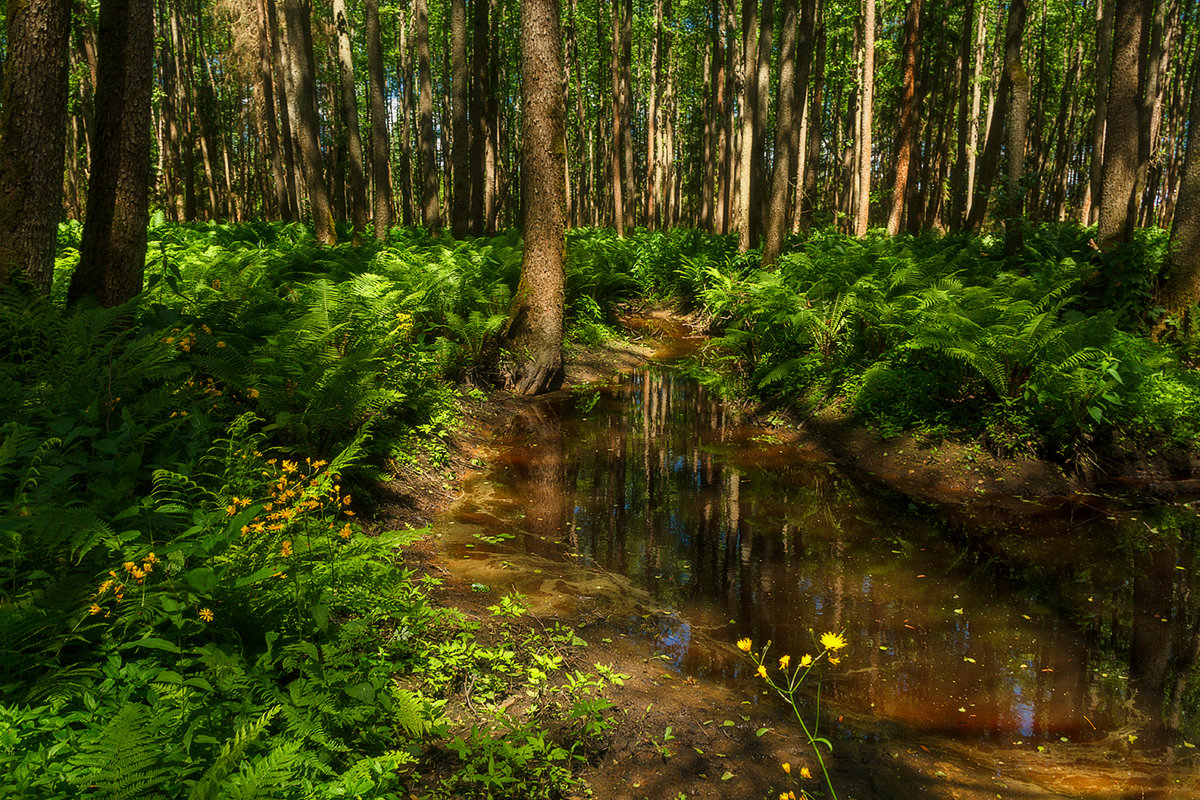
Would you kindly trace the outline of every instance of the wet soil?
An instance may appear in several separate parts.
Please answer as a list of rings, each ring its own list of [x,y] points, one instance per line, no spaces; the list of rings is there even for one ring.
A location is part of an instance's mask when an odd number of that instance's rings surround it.
[[[624,687],[610,692],[620,722],[599,760],[582,772],[597,798],[714,798],[777,797],[780,792],[807,790],[821,797],[821,783],[799,777],[803,765],[819,776],[817,765],[787,709],[751,682],[699,680],[678,669],[667,656],[647,649],[646,633],[673,623],[673,613],[623,577],[567,560],[524,569],[512,560],[465,557],[451,533],[417,542],[405,555],[407,562],[444,578],[435,599],[481,621],[483,637],[506,635],[484,609],[496,596],[477,592],[473,584],[515,590],[529,597],[536,624],[571,624],[589,645],[572,653],[569,661],[585,669],[598,661],[630,676]],[[929,798],[965,800],[1000,798],[1200,798],[1200,780],[1189,760],[1170,752],[1134,751],[1120,734],[1086,744],[1049,742],[1034,746],[978,747],[843,711],[827,710],[821,724],[834,727],[835,752],[826,761],[840,798]],[[1069,496],[1081,486],[1048,464],[1001,462],[970,448],[875,437],[832,411],[806,420],[776,420],[772,435],[847,467],[853,474],[938,505],[994,506],[1022,514],[1030,497]],[[498,392],[481,404],[464,403],[465,423],[451,445],[452,460],[443,466],[421,465],[404,473],[383,500],[377,523],[386,527],[417,527],[428,523],[459,498],[460,483],[496,456],[496,433],[535,402]],[[659,311],[628,321],[640,338],[630,343],[604,345],[575,352],[568,366],[568,386],[593,382],[675,354],[662,349],[664,339],[675,347],[692,332],[687,322]],[[727,640],[712,640],[707,648],[732,663],[746,660]],[[789,775],[780,768],[785,761],[793,766]],[[645,630],[630,628],[630,618]]]

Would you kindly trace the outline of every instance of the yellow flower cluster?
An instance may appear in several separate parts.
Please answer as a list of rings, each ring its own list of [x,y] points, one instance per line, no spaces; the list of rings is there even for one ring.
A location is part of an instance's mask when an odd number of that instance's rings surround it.
[[[99,603],[110,592],[117,601],[124,600],[126,589],[126,580],[131,579],[142,585],[146,578],[160,561],[154,552],[150,552],[140,561],[128,561],[123,563],[122,568],[123,574],[118,574],[117,570],[109,570],[108,577],[98,587],[89,606],[89,614],[94,615],[99,614],[105,610]]]

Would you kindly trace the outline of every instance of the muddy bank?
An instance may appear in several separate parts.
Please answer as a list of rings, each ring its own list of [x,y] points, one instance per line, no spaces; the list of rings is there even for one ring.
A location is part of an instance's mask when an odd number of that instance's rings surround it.
[[[583,670],[602,662],[630,676],[623,688],[610,692],[619,722],[601,756],[583,772],[599,798],[776,797],[780,791],[820,788],[797,777],[801,765],[818,770],[786,708],[763,692],[757,681],[698,679],[655,650],[653,632],[686,626],[687,635],[730,666],[717,671],[746,675],[747,658],[733,647],[727,619],[684,618],[629,579],[574,557],[545,557],[537,544],[523,552],[486,552],[476,534],[487,530],[489,511],[476,497],[455,509],[455,523],[438,522],[438,538],[429,538],[406,555],[408,562],[445,578],[434,598],[480,621],[482,638],[509,636],[484,609],[501,593],[517,591],[529,598],[536,625],[560,622],[574,626],[589,644],[571,651],[569,663]],[[857,716],[826,704],[821,730],[837,742],[829,764],[840,798],[1055,798],[1198,797],[1200,784],[1189,764],[1174,765],[1160,753],[1138,754],[1122,742],[998,741],[988,750],[956,743],[952,732],[934,736],[872,715]],[[932,502],[956,505],[994,502],[1006,497],[1019,507],[1029,498],[1074,490],[1039,476],[1036,466],[1013,472],[980,461],[987,455],[964,448],[923,448],[919,442],[882,441],[848,422],[819,416],[802,424],[779,421],[765,433],[792,455],[847,464],[851,474]],[[455,440],[455,459],[435,475],[411,510],[427,519],[456,496],[457,478],[496,460],[499,434],[520,413],[545,402],[501,395],[469,410],[470,426]],[[635,345],[598,349],[573,363],[569,376],[578,383],[604,379],[657,356],[652,332]],[[552,547],[575,550],[574,542],[548,522],[529,531]],[[874,648],[865,648],[844,668],[862,672]],[[790,776],[780,768],[785,761],[794,766]]]

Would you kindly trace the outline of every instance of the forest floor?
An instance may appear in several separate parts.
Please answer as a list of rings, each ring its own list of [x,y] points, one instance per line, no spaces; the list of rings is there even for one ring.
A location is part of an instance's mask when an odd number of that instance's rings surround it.
[[[514,624],[547,627],[554,622],[572,626],[589,645],[564,652],[567,669],[590,670],[598,662],[628,676],[623,687],[608,690],[618,724],[608,735],[605,749],[581,772],[597,798],[773,798],[790,790],[824,796],[819,769],[787,708],[738,681],[724,683],[681,675],[648,647],[629,620],[653,630],[664,612],[615,576],[591,576],[582,587],[575,565],[565,565],[559,575],[550,566],[529,585],[552,586],[552,592],[533,592],[528,615],[518,622],[499,622],[485,609],[496,597],[474,591],[473,584],[504,585],[511,576],[481,574],[478,561],[449,559],[443,541],[431,536],[416,542],[403,553],[407,566],[442,579],[432,598],[480,623],[480,641],[512,641]],[[826,760],[833,783],[843,800],[994,800],[1185,798],[1200,798],[1200,775],[1186,765],[1172,765],[1159,753],[1132,750],[1119,739],[1086,745],[1050,743],[1042,748],[962,745],[945,736],[919,734],[896,724],[838,714],[834,754]],[[797,444],[811,458],[836,462],[852,475],[951,510],[994,508],[1003,514],[1024,512],[1031,497],[1066,496],[1082,487],[1053,464],[1036,460],[1002,461],[970,445],[923,442],[906,436],[883,440],[831,408],[806,419],[771,416],[777,438]],[[450,459],[443,465],[418,464],[381,492],[374,523],[382,529],[426,526],[453,506],[463,481],[492,460],[497,432],[535,401],[495,391],[483,402],[464,400],[463,421],[449,445]],[[699,338],[694,322],[659,309],[625,319],[633,340],[576,348],[569,354],[564,391],[657,361],[670,361]],[[730,661],[746,658],[729,643],[724,644]],[[799,778],[801,764],[809,767],[816,780]],[[781,770],[785,761],[795,766],[790,775]],[[575,595],[574,602],[562,603],[563,593]],[[619,604],[621,614],[606,613]]]

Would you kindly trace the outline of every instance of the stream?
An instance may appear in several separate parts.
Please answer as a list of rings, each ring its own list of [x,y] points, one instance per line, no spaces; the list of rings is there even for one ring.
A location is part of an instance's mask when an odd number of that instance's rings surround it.
[[[1200,786],[1178,772],[1194,751],[1185,738],[1198,726],[1187,710],[1198,706],[1191,676],[1200,646],[1200,607],[1195,568],[1197,515],[1185,505],[1137,508],[1103,498],[1085,498],[1027,514],[949,521],[943,513],[852,479],[816,453],[779,442],[770,431],[743,425],[703,387],[669,368],[651,367],[538,403],[507,427],[494,464],[467,483],[465,498],[436,529],[463,578],[520,590],[537,609],[566,616],[601,613],[689,679],[728,684],[751,683],[752,664],[732,647],[741,636],[771,647],[771,655],[817,653],[816,637],[826,631],[843,632],[849,645],[840,664],[825,671],[822,702],[846,715],[839,736],[863,737],[938,736],[982,760],[1059,753],[1047,768],[1057,797],[1200,797]],[[1089,753],[1112,769],[1127,759],[1141,765],[1133,793],[1121,793],[1077,764]],[[1147,757],[1138,750],[1167,729],[1182,731],[1175,747]]]

